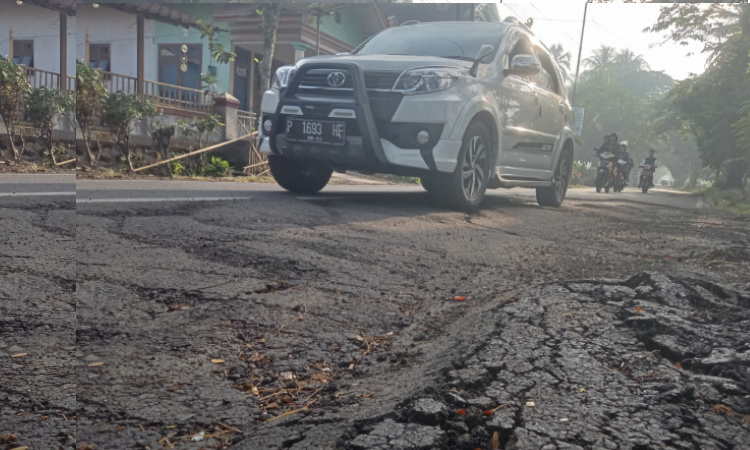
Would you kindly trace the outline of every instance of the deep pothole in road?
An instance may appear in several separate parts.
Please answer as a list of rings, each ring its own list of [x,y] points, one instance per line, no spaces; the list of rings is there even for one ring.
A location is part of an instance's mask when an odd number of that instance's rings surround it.
[[[586,281],[542,286],[497,310],[495,330],[484,343],[444,370],[440,379],[417,395],[401,403],[393,413],[355,423],[341,438],[338,445],[349,450],[382,449],[519,449],[634,448],[741,449],[750,439],[750,346],[746,338],[750,327],[750,295],[700,280],[671,278],[646,272],[623,282]]]

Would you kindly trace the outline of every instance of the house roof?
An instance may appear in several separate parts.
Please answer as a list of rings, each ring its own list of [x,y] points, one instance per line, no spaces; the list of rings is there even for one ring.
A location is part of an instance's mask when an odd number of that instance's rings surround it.
[[[53,10],[57,11],[64,12],[68,15],[75,16],[76,4],[76,0],[25,0],[25,2],[31,4]]]
[[[100,0],[95,2],[90,0],[84,0],[79,3],[97,3],[102,7],[106,7],[115,9],[135,15],[141,15],[146,19],[166,23],[177,26],[190,27],[196,26],[196,19],[186,13],[174,9],[164,4],[154,2],[146,3],[129,0],[122,1]],[[35,2],[72,2],[75,6],[76,0],[32,0]]]

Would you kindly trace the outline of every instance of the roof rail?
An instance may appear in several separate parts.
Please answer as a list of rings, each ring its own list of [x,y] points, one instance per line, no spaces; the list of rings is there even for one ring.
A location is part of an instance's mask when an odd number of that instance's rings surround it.
[[[401,26],[407,26],[419,24],[422,23],[418,20],[410,20],[398,25]]]
[[[503,22],[512,23],[520,27],[521,27],[533,35],[534,34],[532,30],[530,29],[530,25],[533,24],[533,19],[530,18],[526,23],[522,22],[521,20],[514,16],[507,16],[503,21]]]

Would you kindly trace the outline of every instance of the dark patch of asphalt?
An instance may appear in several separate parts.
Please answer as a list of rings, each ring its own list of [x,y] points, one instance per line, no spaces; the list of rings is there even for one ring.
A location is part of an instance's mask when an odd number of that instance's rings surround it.
[[[38,357],[7,358],[15,367],[0,366],[0,378],[12,380],[0,393],[0,434],[17,436],[7,447],[54,448],[159,448],[422,449],[491,448],[494,432],[500,448],[534,449],[741,448],[748,439],[750,349],[747,344],[750,279],[748,222],[697,208],[656,207],[638,200],[613,201],[577,190],[562,209],[539,208],[527,194],[516,190],[489,197],[481,214],[471,216],[434,207],[424,192],[408,187],[333,186],[319,196],[294,196],[267,185],[220,186],[146,185],[86,182],[73,215],[51,221],[50,211],[68,211],[63,203],[3,209],[4,218],[18,224],[11,252],[1,259],[7,292],[0,299],[8,329],[1,337],[16,349]],[[153,198],[157,196],[244,197],[245,201],[81,203],[81,198]],[[60,272],[70,258],[76,260],[74,325],[57,298],[70,302],[70,274]],[[45,344],[33,320],[49,325],[60,347]],[[52,222],[60,228],[52,234],[31,224]],[[656,190],[648,202],[675,203]],[[74,249],[55,240],[69,238],[75,229]]]

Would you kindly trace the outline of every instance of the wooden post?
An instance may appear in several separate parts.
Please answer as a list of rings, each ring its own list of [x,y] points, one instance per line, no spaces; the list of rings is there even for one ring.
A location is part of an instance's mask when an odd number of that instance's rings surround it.
[[[317,23],[316,29],[317,27],[316,36],[316,53],[319,57],[320,55],[320,24],[322,11],[319,11],[317,17],[316,15]]]
[[[255,76],[255,60],[254,53],[252,50],[250,53],[249,71],[249,75],[247,79],[248,86],[247,87],[247,97],[246,99],[249,113],[254,111],[254,97],[255,82],[254,84]]]
[[[137,90],[138,94],[144,94],[145,64],[145,50],[144,39],[145,41],[144,32],[144,18],[140,13],[137,17]]]
[[[87,66],[89,65],[90,58],[89,49],[89,33],[90,32],[86,31],[85,38],[85,61],[84,61]]]
[[[13,37],[12,28],[11,26],[9,33],[9,53],[8,51],[10,61],[13,61]]]
[[[60,90],[67,91],[67,18],[67,13],[64,12],[60,12],[60,87],[59,85]]]

